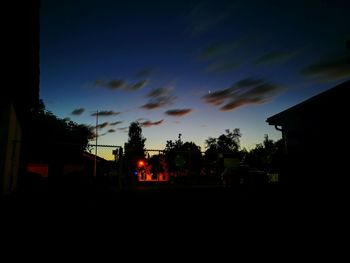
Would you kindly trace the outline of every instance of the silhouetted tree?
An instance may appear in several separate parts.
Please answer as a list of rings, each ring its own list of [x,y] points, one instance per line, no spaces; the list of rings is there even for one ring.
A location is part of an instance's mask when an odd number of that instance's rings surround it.
[[[82,163],[83,159],[83,152],[87,150],[88,146],[89,140],[93,138],[94,134],[91,128],[85,125],[78,124],[73,122],[68,119],[61,119],[57,117],[51,112],[46,110],[44,103],[40,101],[39,106],[31,111],[23,125],[23,134],[22,149],[21,149],[23,160],[26,162],[43,163],[48,165],[48,171],[49,181],[55,185],[62,177],[64,164],[77,162]],[[26,171],[23,170],[21,175],[25,175],[19,178],[20,182],[24,180]]]
[[[178,139],[174,142],[171,140],[167,141],[166,146],[164,151],[165,157],[169,172],[187,172],[187,174],[195,175],[199,175],[201,169],[202,161],[202,157],[201,150],[199,146],[192,142],[183,142],[181,138],[182,134],[179,134]]]
[[[225,134],[220,135],[218,138],[214,138],[210,137],[206,140],[206,148],[212,150],[214,150],[221,153],[234,153],[239,151],[240,145],[240,138],[241,136],[240,129],[237,128],[232,131],[228,129],[225,130]]]
[[[185,142],[181,147],[180,149],[184,152],[186,163],[185,162],[185,167],[188,171],[190,175],[199,175],[201,171],[202,163],[202,159],[201,148],[194,143],[192,142]]]
[[[281,160],[283,153],[283,141],[281,140],[275,142],[269,139],[267,134],[266,136],[265,134],[263,143],[257,144],[250,152],[246,154],[245,159],[246,163],[255,167],[262,170],[269,171],[277,171],[279,168],[279,164]]]
[[[72,161],[78,159],[83,151],[87,150],[89,140],[93,138],[94,134],[91,128],[85,125],[75,123],[67,119],[61,119],[57,117],[51,112],[46,110],[44,104],[41,100],[38,109],[31,112],[27,125],[22,128],[25,130],[23,141],[23,153],[26,160],[37,162],[63,161],[67,160]]]
[[[146,138],[143,137],[142,132],[141,124],[138,122],[132,122],[129,127],[128,137],[129,135],[128,141],[125,145],[125,150],[129,152],[134,152],[133,154],[139,156],[137,157],[144,158],[145,156],[145,148],[144,150]]]
[[[127,173],[133,176],[136,169],[137,163],[140,159],[144,159],[145,157],[145,144],[146,138],[143,137],[141,124],[138,122],[132,122],[129,127],[128,137],[129,135],[128,141],[125,145],[125,153],[126,163]],[[133,180],[135,180],[136,179],[135,175]]]
[[[243,154],[239,151],[240,147],[240,140],[241,134],[240,129],[236,128],[232,131],[228,129],[225,130],[225,134],[220,135],[218,138],[214,138],[210,137],[205,141],[206,145],[206,150],[204,158],[205,162],[205,169],[207,174],[219,174],[223,169],[223,157],[230,157],[241,158]]]
[[[176,172],[180,170],[180,166],[179,168],[176,164],[176,157],[179,155],[180,149],[183,144],[181,137],[183,135],[179,133],[178,138],[174,143],[171,139],[166,142],[166,146],[164,150],[165,158],[169,172]]]

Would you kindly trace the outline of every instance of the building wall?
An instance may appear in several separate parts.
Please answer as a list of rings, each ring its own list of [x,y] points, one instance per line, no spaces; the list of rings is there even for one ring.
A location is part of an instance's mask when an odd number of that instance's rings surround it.
[[[28,116],[30,111],[39,107],[39,102],[39,24],[40,0],[30,0],[26,1],[2,1],[2,11],[8,15],[2,17],[2,33],[4,46],[1,54],[3,67],[2,84],[1,88],[2,92],[0,104],[0,194],[7,194],[16,187],[20,156],[20,142],[22,135],[22,131],[25,135],[25,126],[30,124]],[[11,17],[10,21],[7,17]]]
[[[340,184],[346,181],[344,171],[346,171],[346,164],[348,163],[346,150],[349,149],[348,135],[348,131],[343,122],[345,118],[339,119],[337,115],[321,114],[315,117],[306,115],[297,119],[291,120],[283,126],[287,148],[287,156],[288,162],[287,169],[289,181],[296,184],[327,186]]]
[[[0,145],[1,143],[0,152],[0,194],[7,194],[11,192],[17,185],[18,173],[20,157],[20,152],[21,128],[17,118],[16,113],[12,104],[3,104],[1,108],[1,128]]]
[[[348,93],[350,86],[350,81],[346,81],[301,103],[290,108],[267,119],[268,124],[281,126],[286,148],[286,154],[283,159],[283,177],[281,171],[281,179],[293,186],[293,191],[304,185],[307,192],[314,191],[318,191],[323,194],[328,193],[340,192],[339,189],[347,191],[348,183],[348,174],[349,152],[350,147],[348,122],[349,116],[346,106],[348,105]]]

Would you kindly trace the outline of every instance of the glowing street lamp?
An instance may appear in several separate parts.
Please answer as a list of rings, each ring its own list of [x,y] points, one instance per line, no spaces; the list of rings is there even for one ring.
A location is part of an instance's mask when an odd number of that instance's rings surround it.
[[[143,167],[144,166],[144,162],[141,160],[139,161],[138,162],[138,167]]]

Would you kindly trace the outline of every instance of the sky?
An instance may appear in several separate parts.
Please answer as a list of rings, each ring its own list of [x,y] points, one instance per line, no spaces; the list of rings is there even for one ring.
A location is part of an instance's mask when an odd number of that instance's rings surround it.
[[[40,96],[48,109],[60,118],[68,118],[77,123],[96,126],[96,111],[99,111],[99,144],[124,145],[128,138],[128,128],[131,122],[140,121],[148,149],[164,149],[167,140],[176,140],[180,132],[184,141],[192,141],[205,150],[205,140],[209,137],[218,137],[228,129],[239,128],[242,134],[240,146],[249,149],[262,142],[265,134],[275,141],[281,138],[281,133],[265,122],[267,118],[340,83],[350,78],[350,50],[345,47],[350,38],[350,2],[346,0],[271,1],[234,0],[228,1],[200,1],[186,0],[167,1],[51,0],[41,0],[40,49]]]

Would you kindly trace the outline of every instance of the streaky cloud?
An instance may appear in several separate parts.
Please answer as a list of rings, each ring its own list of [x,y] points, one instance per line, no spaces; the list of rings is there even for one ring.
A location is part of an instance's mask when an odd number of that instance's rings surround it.
[[[261,84],[264,83],[264,80],[260,79],[250,78],[247,78],[243,79],[235,83],[235,87],[236,86],[241,88],[242,87],[247,87],[256,86]]]
[[[121,127],[116,129],[120,130],[118,131],[122,131],[127,132],[129,127]]]
[[[80,115],[86,110],[82,107],[80,108],[74,109],[71,113],[71,115]]]
[[[136,75],[139,78],[148,79],[152,75],[154,70],[150,68],[146,68],[144,69],[143,69],[137,72]]]
[[[141,89],[145,86],[147,85],[148,81],[147,79],[142,80],[135,83],[129,83],[125,80],[119,79],[116,79],[112,80],[96,80],[95,82],[95,86],[102,87],[111,90],[119,90],[136,91]]]
[[[284,51],[270,51],[272,52],[268,52],[257,58],[254,62],[256,65],[265,64],[277,64],[285,62],[293,58],[298,52],[294,51],[288,51],[290,52]]]
[[[142,127],[149,128],[147,127],[156,126],[162,124],[164,120],[163,119],[158,121],[153,122],[148,120],[140,123]]]
[[[174,109],[166,111],[165,114],[171,116],[176,116],[178,117],[183,116],[188,114],[193,110],[188,108],[187,108],[185,109]]]
[[[111,110],[109,111],[100,111],[98,112],[98,116],[104,117],[107,116],[113,116],[121,114],[119,113],[121,112],[116,112]],[[95,112],[90,115],[92,116],[96,116],[97,114],[97,112]]]
[[[147,80],[144,80],[140,81],[134,84],[130,84],[125,87],[125,89],[130,91],[134,91],[138,90],[142,88],[146,85],[147,85],[148,81]]]
[[[176,97],[170,96],[168,97],[162,97],[154,99],[153,99],[147,103],[141,106],[141,108],[149,110],[155,109],[167,106],[172,105],[174,100],[176,99]]]
[[[95,86],[103,87],[108,89],[115,90],[116,90],[124,88],[127,84],[124,80],[118,79],[114,79],[116,80],[96,80],[95,82]]]
[[[223,61],[219,60],[209,65],[206,69],[206,71],[211,72],[229,72],[238,68],[241,64],[242,63],[237,62],[233,62]]]
[[[147,95],[147,97],[151,98],[158,97],[162,97],[166,96],[170,94],[172,90],[172,88],[168,87],[159,87],[161,88],[157,88],[150,91]]]
[[[229,88],[212,92],[202,97],[202,99],[207,103],[212,104],[216,106],[221,104],[224,103],[227,98],[231,98],[230,97],[232,94],[232,88]]]
[[[177,98],[171,94],[172,90],[172,88],[165,87],[161,87],[161,88],[154,89],[150,91],[147,95],[149,99],[149,101],[145,104],[139,107],[148,110],[152,110],[158,108],[171,105],[174,101]]]
[[[111,126],[113,126],[123,123],[123,121],[118,121],[110,123]]]
[[[203,96],[202,99],[204,102],[215,106],[220,106],[220,111],[230,111],[238,108],[245,105],[252,104],[261,104],[271,100],[273,96],[274,96],[281,91],[281,87],[277,85],[268,82],[262,79],[252,78],[245,78],[235,83],[228,88],[210,93]]]
[[[217,27],[231,16],[232,3],[224,1],[203,1],[196,4],[187,17],[189,23],[188,28],[189,33],[193,36],[197,36],[206,33],[211,30],[215,29]]]
[[[99,129],[102,129],[108,126],[109,124],[109,122],[104,122],[100,124],[99,123],[96,127]]]
[[[199,54],[199,58],[205,60],[211,60],[216,59],[219,57],[225,56],[225,55],[229,54],[239,46],[239,42],[237,41],[231,41],[229,42],[213,43],[204,48]]]
[[[327,81],[344,79],[350,77],[350,56],[346,56],[348,57],[343,57],[335,59],[321,61],[313,64],[301,70],[301,74],[307,77],[313,77],[322,79]]]

